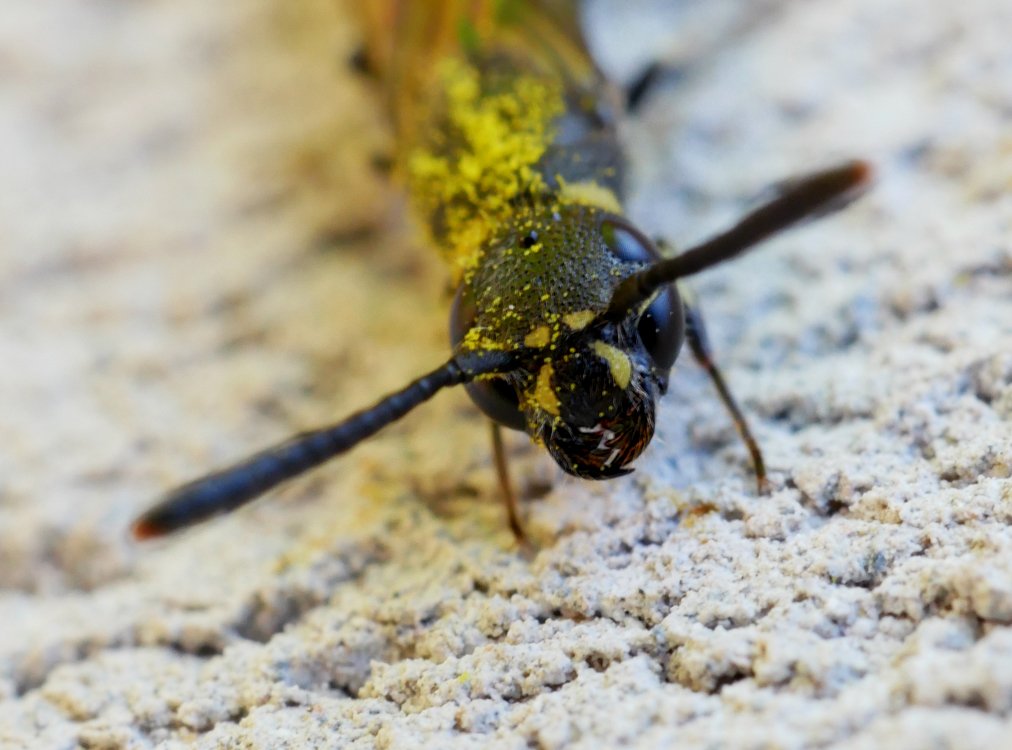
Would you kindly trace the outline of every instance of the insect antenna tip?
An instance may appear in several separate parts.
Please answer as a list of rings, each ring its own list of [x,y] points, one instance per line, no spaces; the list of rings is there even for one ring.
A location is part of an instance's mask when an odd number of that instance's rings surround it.
[[[145,517],[140,517],[130,526],[130,534],[135,541],[144,541],[162,536],[166,531]]]
[[[849,163],[850,182],[857,187],[864,187],[871,183],[876,178],[876,171],[872,163],[863,159],[856,159]]]
[[[874,175],[874,168],[871,162],[859,159],[854,161],[854,169],[856,174],[862,179],[871,179]]]

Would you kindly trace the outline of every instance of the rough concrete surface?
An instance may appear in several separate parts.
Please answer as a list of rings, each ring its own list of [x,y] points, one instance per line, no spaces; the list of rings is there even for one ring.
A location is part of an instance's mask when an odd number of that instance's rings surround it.
[[[594,485],[564,477],[518,435],[509,444],[538,553],[527,560],[513,548],[496,492],[484,424],[462,393],[445,393],[355,452],[244,511],[163,543],[136,546],[124,534],[131,518],[164,488],[284,436],[361,406],[445,358],[446,279],[435,255],[418,244],[397,194],[369,166],[386,145],[374,93],[343,64],[358,43],[345,6],[331,1],[12,0],[0,8],[0,747],[198,748],[1005,747],[1012,733],[1012,243],[1012,5],[1006,0],[786,0],[751,3],[596,2],[588,20],[603,59],[621,77],[654,52],[679,65],[626,132],[637,163],[631,212],[643,226],[684,246],[733,219],[775,178],[856,154],[876,162],[879,184],[863,202],[696,280],[719,357],[765,449],[775,491],[756,497],[743,449],[703,374],[686,358],[661,408],[659,434],[631,477]]]

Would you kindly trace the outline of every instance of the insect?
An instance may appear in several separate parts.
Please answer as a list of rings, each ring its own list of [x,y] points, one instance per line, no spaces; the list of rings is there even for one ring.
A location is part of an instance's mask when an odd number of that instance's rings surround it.
[[[159,536],[242,506],[275,486],[349,450],[445,388],[463,384],[479,409],[491,419],[493,453],[512,529],[521,540],[523,532],[503,450],[502,427],[524,431],[568,473],[588,480],[624,476],[653,437],[658,403],[684,341],[708,374],[749,451],[760,492],[767,483],[762,454],[711,355],[698,309],[679,293],[677,281],[733,258],[782,229],[839,207],[859,193],[869,180],[869,165],[856,161],[781,183],[775,195],[723,233],[669,259],[622,213],[624,159],[616,131],[622,105],[591,60],[577,27],[575,3],[447,0],[423,3],[388,0],[363,4],[368,38],[366,65],[381,77],[396,136],[395,164],[433,243],[448,261],[457,291],[451,314],[451,355],[447,361],[372,405],[330,426],[304,433],[172,491],[132,525],[136,538]]]

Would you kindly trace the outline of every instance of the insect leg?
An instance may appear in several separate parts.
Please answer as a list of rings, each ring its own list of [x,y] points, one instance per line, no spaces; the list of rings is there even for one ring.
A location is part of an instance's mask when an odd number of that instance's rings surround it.
[[[663,72],[663,66],[655,61],[648,64],[625,88],[626,108],[629,113],[634,114],[639,110],[645,99],[648,92],[655,87]]]
[[[712,350],[709,343],[700,309],[694,303],[684,302],[686,329],[686,339],[695,358],[708,374],[721,400],[730,414],[736,428],[750,455],[757,483],[757,489],[760,494],[765,494],[770,490],[761,450],[751,432],[745,417],[738,406],[713,358]],[[687,295],[683,287],[679,287],[680,294],[691,299],[691,295]]]
[[[634,114],[639,112],[650,95],[655,90],[663,83],[679,80],[685,76],[686,71],[681,67],[674,64],[655,60],[644,67],[637,75],[624,89],[627,113]]]
[[[520,520],[518,503],[509,474],[507,457],[505,451],[502,435],[502,428],[497,422],[491,421],[491,432],[494,461],[502,495],[506,505],[510,528],[521,546],[526,546],[528,542]]]

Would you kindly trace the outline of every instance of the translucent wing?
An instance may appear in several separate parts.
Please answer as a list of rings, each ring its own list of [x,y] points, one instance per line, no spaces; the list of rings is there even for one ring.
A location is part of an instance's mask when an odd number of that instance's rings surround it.
[[[385,98],[400,140],[410,142],[412,132],[426,116],[426,93],[441,60],[454,57],[465,58],[507,56],[552,73],[573,88],[595,89],[600,77],[587,51],[578,20],[578,3],[572,0],[371,0],[359,4],[365,35],[367,64],[383,83]]]

